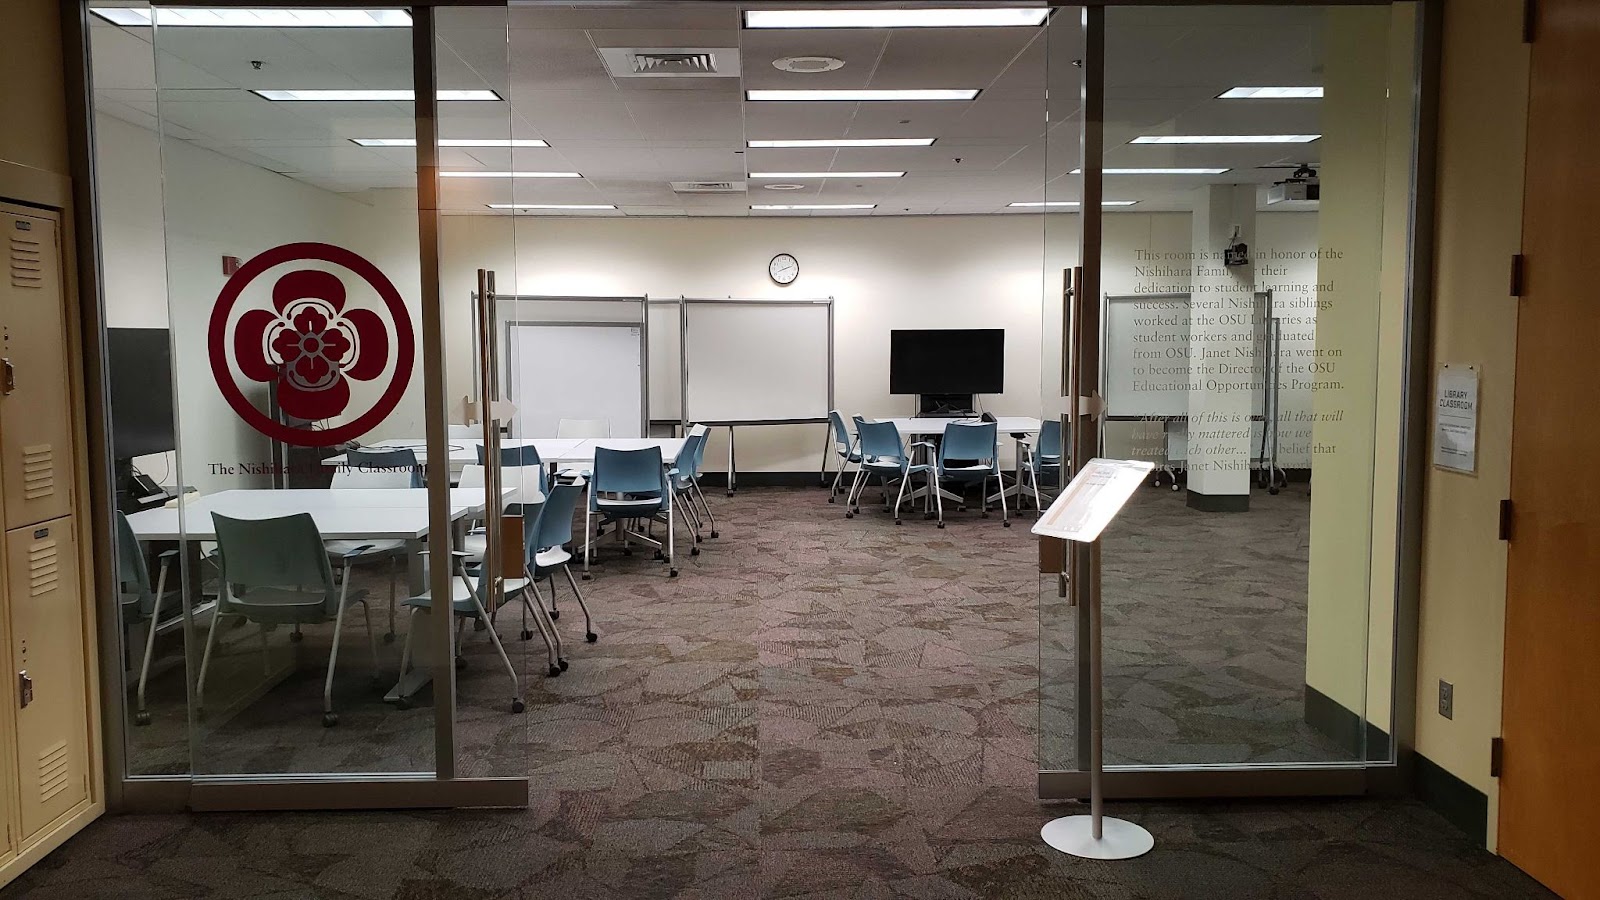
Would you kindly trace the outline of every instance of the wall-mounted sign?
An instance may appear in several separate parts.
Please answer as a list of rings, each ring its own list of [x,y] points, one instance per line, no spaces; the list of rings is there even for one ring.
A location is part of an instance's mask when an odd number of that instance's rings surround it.
[[[1440,367],[1437,379],[1434,422],[1433,463],[1438,468],[1472,474],[1476,468],[1476,444],[1478,416],[1479,378],[1477,367],[1471,365],[1445,364]]]
[[[263,252],[242,265],[226,282],[211,312],[208,340],[211,369],[223,396],[238,415],[259,432],[286,443],[303,446],[332,446],[366,434],[396,408],[408,384],[414,360],[414,338],[410,314],[394,285],[368,260],[346,249],[322,243],[306,242],[282,245]],[[246,397],[244,388],[252,383],[272,386],[282,414],[307,424],[293,425],[277,420]],[[352,411],[351,382],[380,382],[382,387],[374,401]],[[242,299],[253,282],[275,268],[279,270],[268,294],[259,290]],[[347,279],[366,299],[358,306],[347,291]],[[344,422],[328,429],[315,426],[337,416]]]

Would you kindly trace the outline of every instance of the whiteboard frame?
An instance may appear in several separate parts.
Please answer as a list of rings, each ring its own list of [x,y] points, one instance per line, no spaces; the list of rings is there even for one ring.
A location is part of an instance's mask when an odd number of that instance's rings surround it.
[[[635,297],[556,295],[496,295],[496,301],[513,301],[512,310],[516,301],[547,302],[605,302],[638,304],[638,321],[537,320],[504,319],[503,339],[507,348],[512,345],[512,328],[525,326],[626,327],[639,329],[640,351],[639,355],[641,404],[640,436],[649,436],[649,391],[648,378],[649,370],[648,295]],[[496,375],[504,380],[505,396],[509,402],[515,403],[510,374],[513,360],[506,354],[504,369]]]
[[[691,422],[688,405],[688,392],[690,373],[688,356],[689,308],[690,304],[706,304],[781,307],[825,306],[827,311],[827,391],[826,407],[831,411],[835,408],[835,328],[834,297],[817,299],[778,299],[698,298],[680,297],[680,401],[681,428],[687,429]],[[817,417],[731,420],[694,420],[699,424],[714,426],[764,425],[825,423],[829,421],[828,416]]]
[[[1265,359],[1271,348],[1269,330],[1273,320],[1273,291],[1252,291],[1253,300],[1258,301],[1255,311],[1255,326],[1252,332],[1252,343],[1263,358],[1263,389],[1261,393],[1262,413],[1251,412],[1251,421],[1266,421],[1270,412],[1269,406],[1275,398],[1277,370],[1277,358]],[[1109,363],[1109,308],[1112,302],[1151,300],[1181,301],[1186,307],[1192,299],[1192,292],[1168,292],[1164,293],[1103,295],[1100,313],[1100,350],[1099,395],[1105,398]],[[1108,406],[1103,420],[1131,422],[1154,421],[1187,421],[1189,415],[1116,415]]]

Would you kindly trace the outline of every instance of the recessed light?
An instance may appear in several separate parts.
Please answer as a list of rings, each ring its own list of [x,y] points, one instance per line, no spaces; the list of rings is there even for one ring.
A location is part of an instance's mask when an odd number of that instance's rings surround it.
[[[1321,134],[1259,134],[1255,135],[1143,135],[1135,138],[1129,143],[1138,144],[1239,144],[1262,143],[1308,143],[1319,139]]]
[[[117,25],[139,27],[155,24],[171,27],[253,27],[276,28],[317,27],[330,28],[391,27],[411,27],[412,19],[407,11],[395,9],[300,9],[180,8],[161,8],[153,11],[141,8],[96,8],[89,11]]]
[[[1103,168],[1102,173],[1108,175],[1217,175],[1229,172],[1230,168],[1220,167],[1196,167],[1192,168],[1170,167],[1147,167],[1145,168]],[[1071,170],[1069,174],[1077,175],[1082,173],[1082,168]]]
[[[839,58],[824,56],[793,56],[776,59],[771,65],[780,70],[793,73],[806,74],[812,74],[836,70],[841,68],[845,65],[845,61]]]
[[[581,174],[577,172],[508,171],[442,171],[438,173],[440,177],[475,178],[582,178]]]
[[[864,179],[881,178],[897,178],[902,177],[907,173],[903,171],[835,171],[833,172],[751,172],[748,177],[755,179],[816,179],[839,178],[860,178]]]
[[[749,206],[751,210],[766,211],[815,210],[868,210],[876,208],[876,204],[757,204]]]
[[[798,183],[789,183],[780,182],[764,185],[764,189],[779,191],[789,191],[806,189],[806,185]]]
[[[747,140],[747,148],[843,148],[932,146],[937,138],[922,138],[833,139],[756,140]]]
[[[616,206],[609,204],[549,204],[517,203],[501,204],[491,203],[486,206],[491,209],[504,210],[615,210]]]
[[[840,101],[855,102],[878,101],[961,101],[972,100],[978,96],[980,89],[916,89],[910,90],[856,89],[820,90],[798,89],[746,90],[746,99],[750,101]]]
[[[1019,208],[1062,207],[1077,207],[1081,205],[1080,201],[1022,201],[1009,203],[1008,207]],[[1101,205],[1107,207],[1125,207],[1133,205],[1140,201],[1128,200],[1108,200],[1102,201]]]
[[[333,89],[329,90],[251,90],[255,94],[271,101],[363,102],[386,101],[396,102],[413,101],[415,92],[407,90]],[[435,94],[439,101],[496,101],[502,98],[493,90],[440,90]]]
[[[437,144],[442,147],[476,147],[480,148],[501,147],[533,147],[537,148],[548,147],[548,143],[540,139],[440,139]],[[414,147],[416,143],[415,139],[409,138],[385,139],[368,138],[351,139],[354,143],[366,147]]]
[[[862,28],[978,27],[1039,26],[1050,15],[1047,7],[1030,8],[842,9],[782,10],[749,10],[744,13],[744,26],[750,29]]]
[[[1323,98],[1325,89],[1320,86],[1276,87],[1241,87],[1232,88],[1218,95],[1218,99],[1292,99]]]

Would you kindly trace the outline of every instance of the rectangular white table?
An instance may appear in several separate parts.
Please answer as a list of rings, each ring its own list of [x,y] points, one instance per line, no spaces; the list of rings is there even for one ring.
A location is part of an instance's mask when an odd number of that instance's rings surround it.
[[[981,424],[981,417],[964,416],[960,417],[884,417],[872,421],[895,423],[903,439],[944,435],[948,424]],[[1028,435],[1040,433],[1042,422],[1039,418],[1019,416],[996,416],[997,431],[998,435]],[[1022,485],[1020,469],[1021,461],[1019,452],[1017,459],[1018,470],[1014,475],[1012,484],[1004,486],[1001,491],[987,497],[986,502],[993,502],[1004,497],[1016,497],[1021,493]],[[959,495],[941,488],[941,493],[946,499],[959,500]],[[926,495],[926,489],[919,488],[910,492],[911,497],[920,497]]]
[[[533,444],[545,464],[560,467],[592,465],[597,447],[632,450],[655,446],[661,449],[663,461],[671,462],[687,441],[683,438],[610,438],[576,439],[543,438],[525,439],[505,438],[501,443],[502,449]],[[479,463],[478,453],[482,440],[455,438],[449,440],[450,450],[449,464],[453,473],[457,473],[466,465]],[[415,452],[419,464],[425,464],[427,457],[425,442],[413,439],[397,439],[375,443],[364,448],[373,450],[410,449]],[[346,454],[340,454],[323,460],[326,467],[346,464]]]

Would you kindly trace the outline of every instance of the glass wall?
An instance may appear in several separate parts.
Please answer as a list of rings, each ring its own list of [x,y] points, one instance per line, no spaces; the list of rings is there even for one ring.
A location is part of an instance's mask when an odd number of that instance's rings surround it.
[[[1092,341],[1104,405],[1100,454],[1154,462],[1157,472],[1104,537],[1101,586],[1105,618],[1105,747],[1108,766],[1165,766],[1357,763],[1392,758],[1390,745],[1402,347],[1413,148],[1415,37],[1413,4],[1367,6],[1111,7],[1104,11],[1104,203],[1098,247],[1100,325]],[[1046,680],[1042,726],[1064,740],[1045,744],[1041,769],[1076,768],[1066,736],[1077,726]],[[1072,629],[1070,612],[1043,623],[1045,637]]]

